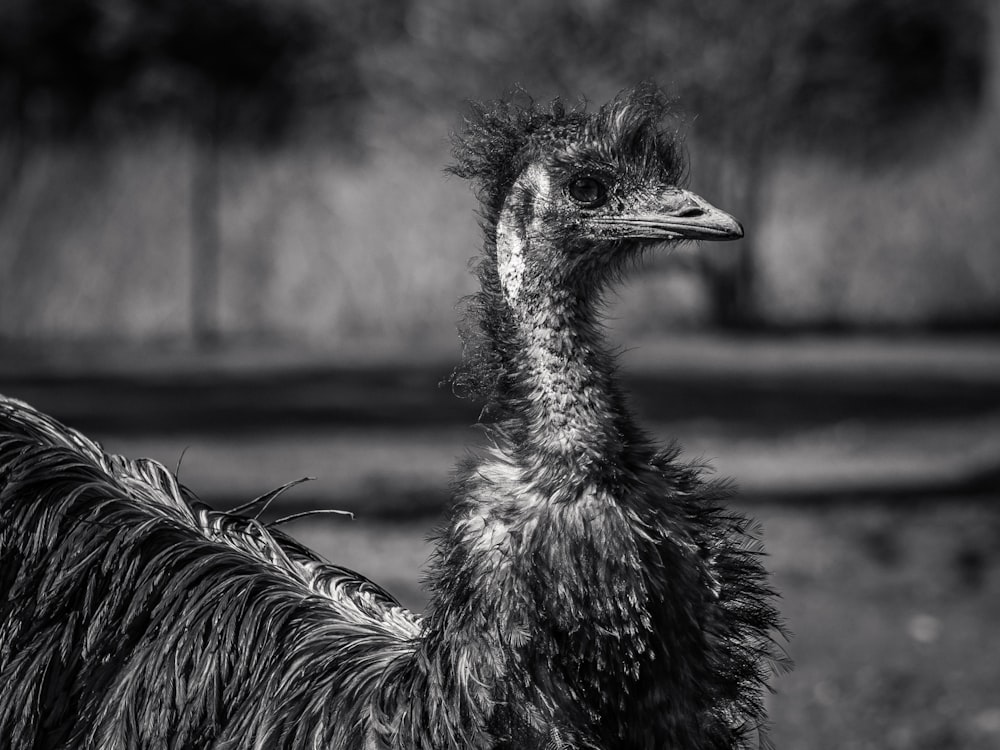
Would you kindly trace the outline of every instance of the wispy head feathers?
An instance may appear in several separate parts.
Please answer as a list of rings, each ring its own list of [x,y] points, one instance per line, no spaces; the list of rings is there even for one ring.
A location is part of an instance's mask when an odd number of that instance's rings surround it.
[[[453,151],[456,163],[447,171],[473,181],[487,217],[498,215],[505,199],[515,181],[538,152],[538,141],[550,141],[578,130],[587,117],[582,109],[567,110],[562,101],[556,98],[548,107],[541,107],[522,90],[515,96],[489,103],[474,102],[466,119],[464,131],[453,135]]]
[[[448,171],[474,182],[486,220],[495,220],[511,187],[529,163],[540,158],[557,158],[587,149],[631,167],[657,171],[665,180],[680,181],[684,172],[684,160],[670,98],[654,84],[647,82],[626,90],[595,112],[588,111],[586,102],[570,109],[558,98],[546,106],[540,105],[520,90],[510,97],[489,103],[472,103],[463,131],[453,135],[454,164]]]

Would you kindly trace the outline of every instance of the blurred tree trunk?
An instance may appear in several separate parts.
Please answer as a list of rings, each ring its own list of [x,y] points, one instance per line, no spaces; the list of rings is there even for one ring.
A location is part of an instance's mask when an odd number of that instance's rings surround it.
[[[986,93],[988,116],[995,122],[1000,116],[1000,2],[987,3],[989,14],[988,62],[986,86]],[[994,137],[1000,140],[1000,132],[994,130]]]
[[[705,243],[700,252],[702,273],[709,290],[712,323],[724,329],[741,329],[758,327],[761,323],[756,298],[758,231],[765,202],[769,146],[765,116],[750,119],[743,130],[726,132],[721,142],[713,140],[699,149],[694,167],[699,188],[708,200],[737,218],[744,225],[745,237],[738,241],[722,243]]]
[[[191,288],[190,292],[192,334],[196,346],[206,347],[216,344],[221,336],[220,304],[221,249],[221,180],[220,175],[222,134],[220,105],[218,93],[213,91],[211,103],[204,121],[194,132],[194,154],[191,173],[192,180],[190,193],[191,241]]]
[[[9,95],[5,98],[9,104],[4,115],[0,135],[3,140],[2,147],[3,158],[0,167],[4,173],[0,177],[0,215],[9,210],[9,203],[21,181],[28,150],[28,129],[26,125],[26,100],[25,89],[20,78],[14,77],[10,84]],[[8,285],[15,283],[11,269],[16,266],[24,250],[15,242],[9,246],[0,248],[0,296],[0,321],[13,312],[2,303],[12,296],[8,291]]]
[[[0,211],[4,210],[9,199],[20,180],[26,153],[26,138],[27,130],[25,126],[26,108],[24,89],[19,80],[15,80],[11,85],[12,90],[9,97],[9,109],[4,117],[3,132],[4,145],[3,174],[0,178]]]
[[[713,324],[725,328],[743,328],[755,326],[757,320],[754,291],[756,272],[756,242],[755,232],[760,211],[759,191],[760,173],[759,159],[746,160],[731,156],[728,162],[725,154],[716,154],[707,158],[701,156],[697,169],[710,200],[724,210],[734,215],[744,226],[746,233],[744,239],[723,244],[705,243],[700,252],[702,273],[708,287]]]

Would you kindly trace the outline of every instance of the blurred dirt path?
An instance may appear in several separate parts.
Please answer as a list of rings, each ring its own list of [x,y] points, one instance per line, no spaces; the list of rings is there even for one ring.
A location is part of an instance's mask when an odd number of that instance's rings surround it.
[[[338,507],[381,516],[434,514],[447,497],[450,468],[468,445],[481,439],[472,426],[478,415],[478,404],[456,398],[440,382],[451,366],[432,345],[413,359],[371,350],[340,358],[292,347],[235,347],[206,355],[164,350],[144,355],[120,348],[102,360],[97,352],[39,351],[17,360],[0,355],[0,392],[22,399],[105,442],[109,450],[131,456],[151,456],[173,467],[185,451],[180,477],[207,500],[223,504],[240,502],[300,476],[316,476],[317,481],[296,489],[284,502],[310,507]],[[636,414],[661,440],[679,438],[690,460],[708,459],[721,475],[735,477],[746,498],[803,501],[847,495],[982,494],[1000,489],[1000,339],[740,339],[680,337],[666,343],[650,342],[624,352],[622,369]]]

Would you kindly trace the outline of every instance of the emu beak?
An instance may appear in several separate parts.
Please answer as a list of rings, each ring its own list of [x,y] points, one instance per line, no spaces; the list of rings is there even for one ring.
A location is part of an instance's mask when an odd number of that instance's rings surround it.
[[[744,234],[742,225],[731,215],[713,206],[704,199],[690,191],[677,188],[667,188],[633,213],[601,220],[601,224],[613,224],[616,232],[622,239],[673,240],[733,240],[742,238]]]

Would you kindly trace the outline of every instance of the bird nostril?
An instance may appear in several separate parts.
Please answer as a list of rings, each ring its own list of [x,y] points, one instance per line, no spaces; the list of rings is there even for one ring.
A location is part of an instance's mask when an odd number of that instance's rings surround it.
[[[704,210],[699,206],[695,204],[687,204],[679,209],[675,214],[677,217],[688,218],[697,217],[704,214]]]

